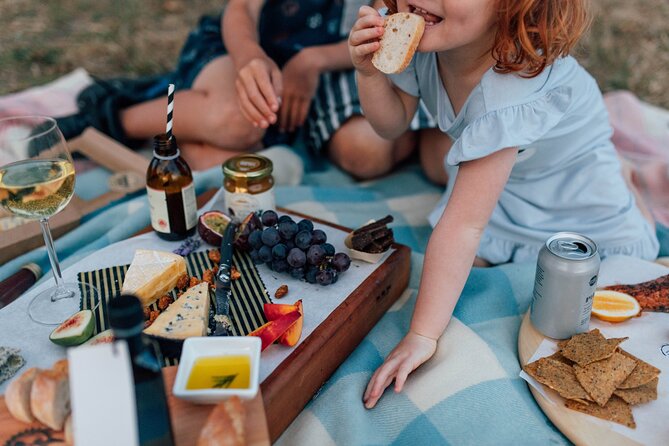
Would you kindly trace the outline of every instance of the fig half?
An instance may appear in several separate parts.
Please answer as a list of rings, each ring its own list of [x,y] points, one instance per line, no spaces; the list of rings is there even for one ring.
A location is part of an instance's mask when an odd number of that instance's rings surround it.
[[[242,250],[247,252],[251,250],[251,246],[248,242],[248,237],[254,230],[258,229],[262,229],[262,223],[257,213],[253,212],[247,215],[240,225],[238,229],[236,237],[234,243],[234,247]]]

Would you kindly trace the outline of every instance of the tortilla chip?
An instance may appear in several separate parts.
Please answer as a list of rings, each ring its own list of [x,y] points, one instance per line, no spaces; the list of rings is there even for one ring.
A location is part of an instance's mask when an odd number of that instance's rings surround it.
[[[586,391],[577,380],[574,371],[572,367],[559,361],[554,360],[549,357],[545,357],[525,366],[523,370],[539,382],[556,391],[564,398],[578,401],[587,404],[591,399]]]
[[[627,403],[617,396],[613,396],[608,401],[605,406],[601,406],[594,404],[585,405],[575,401],[567,400],[565,404],[568,408],[596,417],[618,423],[634,429],[636,426],[632,413],[631,407]]]
[[[561,350],[562,355],[581,366],[585,366],[596,361],[611,357],[619,344],[627,338],[619,338],[607,339],[596,329],[586,333],[574,335],[569,341]]]
[[[659,378],[655,378],[642,386],[630,389],[618,389],[613,393],[631,405],[636,405],[646,403],[657,399],[657,389]]]
[[[591,363],[583,367],[576,365],[573,366],[577,380],[597,404],[604,406],[617,388],[632,372],[636,365],[636,361],[616,352],[609,358]]]
[[[648,383],[659,376],[661,371],[657,368],[646,362],[619,348],[620,353],[633,360],[637,361],[637,365],[628,378],[617,387],[620,389],[630,389],[639,387]]]

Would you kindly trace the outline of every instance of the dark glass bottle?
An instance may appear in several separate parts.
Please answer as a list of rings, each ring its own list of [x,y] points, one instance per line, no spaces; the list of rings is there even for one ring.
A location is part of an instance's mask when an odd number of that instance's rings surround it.
[[[148,167],[146,179],[148,200],[150,205],[151,223],[158,236],[166,240],[181,240],[194,233],[197,223],[197,209],[194,184],[192,173],[187,163],[181,156],[174,135],[169,141],[164,133],[154,137],[154,155]]]
[[[170,446],[174,443],[169,411],[161,369],[162,359],[160,352],[155,343],[143,335],[144,322],[143,309],[140,302],[135,296],[122,295],[109,301],[109,321],[116,340],[126,340],[132,365],[136,403],[140,446]]]

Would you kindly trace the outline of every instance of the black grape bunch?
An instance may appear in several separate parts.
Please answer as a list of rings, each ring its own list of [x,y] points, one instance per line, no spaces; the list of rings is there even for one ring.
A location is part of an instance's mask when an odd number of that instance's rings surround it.
[[[250,225],[244,240],[237,246],[249,253],[252,260],[257,264],[265,263],[272,271],[279,273],[289,273],[293,278],[324,286],[336,283],[340,274],[346,271],[350,266],[351,260],[347,254],[341,252],[337,253],[334,246],[327,242],[327,234],[320,229],[315,229],[313,222],[307,219],[303,219],[297,222],[287,215],[278,216],[274,210],[268,210],[261,213],[260,218],[254,217],[249,218],[254,222]]]

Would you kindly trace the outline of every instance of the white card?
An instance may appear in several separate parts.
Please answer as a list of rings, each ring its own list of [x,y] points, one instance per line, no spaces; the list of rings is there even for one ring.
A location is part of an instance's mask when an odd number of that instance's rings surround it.
[[[74,443],[80,445],[113,446],[123,445],[138,446],[138,433],[134,385],[131,364],[126,342],[117,342],[110,344],[101,344],[68,349],[69,369],[69,379],[72,407]]]

